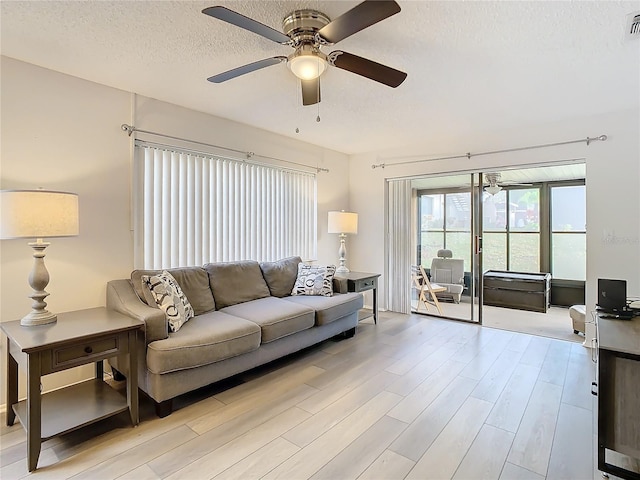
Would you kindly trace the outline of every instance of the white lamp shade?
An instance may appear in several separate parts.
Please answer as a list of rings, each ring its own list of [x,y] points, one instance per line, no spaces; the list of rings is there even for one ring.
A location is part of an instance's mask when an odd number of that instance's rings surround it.
[[[358,230],[358,214],[356,213],[340,211],[330,211],[328,214],[328,233],[334,233],[357,234]]]
[[[0,225],[0,238],[4,239],[19,238],[37,238],[75,236],[79,234],[79,223],[78,194],[41,190],[5,190],[0,192],[0,208],[1,212]]]

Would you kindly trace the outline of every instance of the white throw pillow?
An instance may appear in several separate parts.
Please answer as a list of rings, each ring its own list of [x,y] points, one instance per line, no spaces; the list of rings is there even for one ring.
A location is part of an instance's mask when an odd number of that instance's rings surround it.
[[[335,266],[315,266],[299,263],[298,268],[297,278],[291,293],[292,296],[302,295],[319,296],[333,296],[333,287],[332,283],[336,268]]]
[[[186,296],[173,276],[165,270],[161,274],[153,276],[142,275],[142,280],[143,286],[147,288],[159,308],[163,310],[167,319],[170,331],[177,332],[181,327],[185,323],[194,316],[194,311]]]

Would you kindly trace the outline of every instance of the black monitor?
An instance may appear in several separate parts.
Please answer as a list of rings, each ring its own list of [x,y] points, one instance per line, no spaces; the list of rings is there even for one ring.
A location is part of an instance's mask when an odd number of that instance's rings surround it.
[[[618,313],[626,311],[626,306],[627,284],[626,280],[604,279],[598,279],[598,301],[597,306],[599,310],[609,313]]]

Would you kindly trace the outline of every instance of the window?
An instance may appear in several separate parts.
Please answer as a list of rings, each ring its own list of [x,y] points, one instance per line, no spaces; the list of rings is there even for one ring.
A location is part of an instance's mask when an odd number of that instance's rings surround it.
[[[430,268],[432,259],[437,257],[437,251],[444,248],[451,250],[455,258],[463,258],[466,268],[469,268],[471,259],[471,223],[470,204],[471,198],[469,192],[456,192],[454,193],[430,194],[420,194],[420,211],[421,223],[420,246],[420,259],[423,266]]]
[[[484,227],[482,248],[483,252],[483,265],[485,270],[507,270],[507,237],[506,233],[507,225],[507,193],[504,189],[494,195],[487,193],[483,193],[483,223]]]
[[[512,189],[507,191],[509,209],[508,226],[508,236],[509,270],[528,272],[540,272],[540,225],[539,208],[540,188],[526,188],[524,189]]]
[[[248,259],[269,261],[297,254],[304,259],[316,258],[317,245],[316,176],[312,174],[216,157],[193,151],[178,151],[173,148],[136,141],[136,194],[134,200],[135,220],[134,225],[135,263],[137,268],[168,268],[180,266],[201,265],[208,262],[229,261]]]
[[[584,185],[576,185],[574,186],[560,186],[551,188],[551,271],[553,278],[586,281],[586,190]]]
[[[540,187],[532,188],[512,188],[504,189],[494,195],[485,192],[483,198],[483,223],[484,227],[483,240],[483,254],[484,270],[491,269],[530,272],[540,272]]]

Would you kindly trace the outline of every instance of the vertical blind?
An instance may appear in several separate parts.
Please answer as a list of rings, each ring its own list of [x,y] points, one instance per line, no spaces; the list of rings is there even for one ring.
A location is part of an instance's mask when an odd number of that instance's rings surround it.
[[[171,147],[156,147],[137,141],[135,147],[136,193],[134,197],[134,235],[136,268],[157,269],[250,259],[261,261],[271,261],[293,255],[308,259],[316,258],[317,240],[316,178],[315,174],[226,159],[190,151],[180,151]]]
[[[411,180],[388,180],[387,217],[387,293],[387,306],[388,310],[401,313],[410,313],[411,307],[411,269],[413,252],[415,252],[412,231],[413,225]]]

